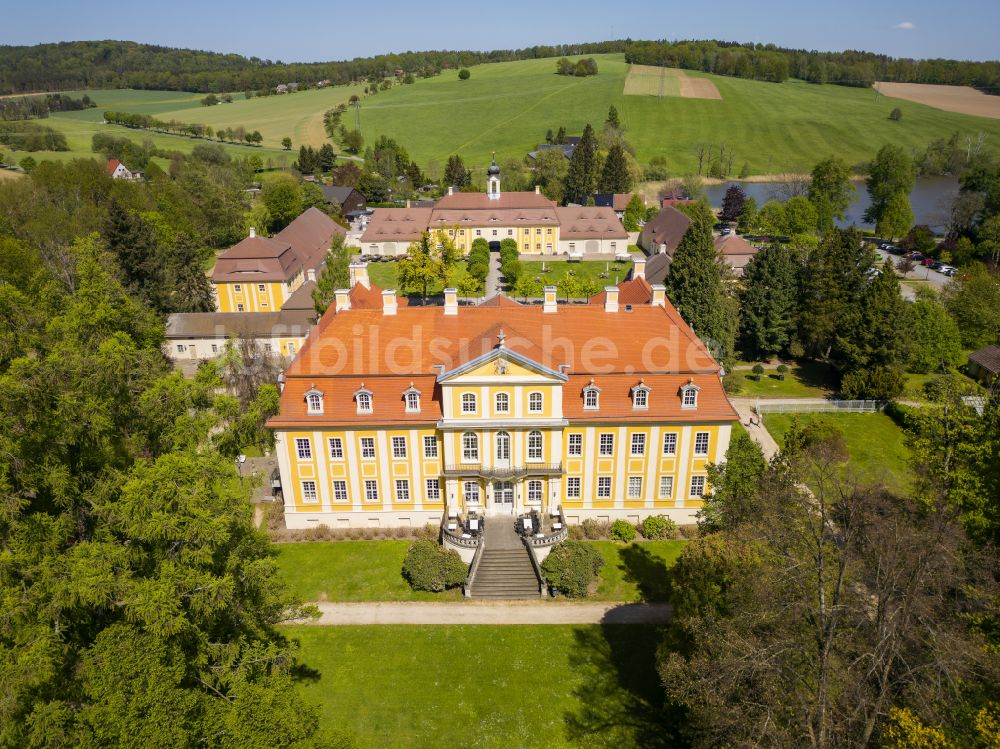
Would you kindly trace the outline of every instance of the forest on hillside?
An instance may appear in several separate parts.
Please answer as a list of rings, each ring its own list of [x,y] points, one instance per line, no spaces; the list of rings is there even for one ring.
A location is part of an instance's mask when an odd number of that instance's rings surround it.
[[[297,82],[302,87],[322,81],[335,85],[359,81],[377,82],[397,72],[424,77],[475,64],[589,54],[624,53],[628,62],[699,70],[715,74],[779,82],[791,77],[813,82],[865,87],[876,80],[973,86],[987,93],[1000,93],[1000,61],[915,60],[862,51],[822,52],[781,48],[774,45],[717,41],[642,41],[622,40],[486,51],[429,51],[388,54],[331,62],[287,63],[237,55],[116,41],[85,41],[22,46],[0,46],[0,95],[88,88],[96,89],[123,88],[209,92],[243,91],[270,92],[280,83]]]

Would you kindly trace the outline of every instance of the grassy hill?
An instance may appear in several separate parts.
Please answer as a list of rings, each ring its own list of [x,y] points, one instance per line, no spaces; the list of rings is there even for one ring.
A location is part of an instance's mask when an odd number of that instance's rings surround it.
[[[423,167],[442,166],[452,152],[460,154],[471,168],[482,168],[495,150],[499,158],[519,158],[543,140],[547,129],[565,126],[570,133],[580,133],[587,122],[600,126],[611,103],[617,107],[642,164],[656,156],[665,156],[671,173],[678,175],[697,170],[696,144],[735,147],[734,172],[747,162],[751,174],[808,171],[817,160],[836,153],[853,163],[869,159],[886,142],[920,150],[935,138],[984,132],[995,150],[1000,142],[1000,121],[947,112],[912,102],[876,95],[873,90],[790,81],[778,84],[686,72],[689,78],[709,78],[721,93],[721,100],[625,95],[623,91],[628,68],[622,55],[597,55],[600,74],[586,79],[557,76],[553,58],[474,65],[470,80],[460,82],[454,70],[364,98],[360,112],[362,132],[369,143],[383,133],[396,138]],[[291,159],[280,151],[280,138],[291,137],[295,145],[324,143],[322,113],[359,92],[360,86],[344,86],[248,100],[239,95],[233,103],[207,108],[199,105],[200,94],[147,91],[89,91],[98,109],[54,115],[45,122],[66,132],[73,151],[55,158],[89,154],[90,138],[94,131],[108,128],[140,140],[150,136],[158,145],[187,151],[198,141],[178,136],[157,136],[100,124],[103,109],[119,109],[215,126],[244,126],[261,130],[265,148],[252,150],[277,164]],[[887,118],[895,106],[904,114],[898,123]],[[344,122],[352,127],[355,113],[349,111]],[[246,147],[230,146],[234,152],[247,153]]]

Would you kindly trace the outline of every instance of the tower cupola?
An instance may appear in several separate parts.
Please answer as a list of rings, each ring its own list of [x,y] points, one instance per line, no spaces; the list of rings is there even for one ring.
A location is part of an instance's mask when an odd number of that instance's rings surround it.
[[[499,199],[501,194],[500,181],[500,169],[496,162],[494,151],[492,163],[487,171],[487,190],[489,199],[494,200]]]

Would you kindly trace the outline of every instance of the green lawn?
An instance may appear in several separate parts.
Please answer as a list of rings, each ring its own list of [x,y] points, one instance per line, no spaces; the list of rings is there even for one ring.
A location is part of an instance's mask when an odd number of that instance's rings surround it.
[[[370,281],[384,290],[394,289],[399,290],[398,273],[398,262],[379,262],[377,263],[369,263],[368,268]],[[455,288],[467,275],[467,264],[463,261],[455,263],[449,272],[448,285]],[[428,295],[434,295],[441,294],[446,285],[439,283],[428,286]]]
[[[364,749],[427,747],[475,747],[480,748],[613,746],[622,749],[677,746],[676,737],[662,710],[663,696],[654,664],[661,635],[655,627],[631,625],[553,626],[405,626],[289,627],[284,630],[301,644],[301,658],[307,670],[300,687],[305,700],[320,706],[324,730],[349,730]]]
[[[735,169],[747,161],[750,174],[808,172],[820,157],[839,154],[850,164],[868,160],[886,142],[921,150],[932,140],[958,132],[962,136],[985,132],[992,149],[1000,139],[1000,120],[949,113],[911,102],[875,95],[872,90],[790,81],[779,84],[715,76],[688,70],[687,76],[711,78],[723,100],[701,100],[676,97],[624,96],[623,89],[628,68],[622,54],[598,55],[599,75],[581,79],[555,75],[555,59],[539,59],[472,66],[470,80],[460,81],[453,70],[364,99],[360,111],[363,132],[368,143],[383,134],[396,138],[421,165],[443,167],[450,153],[460,154],[471,168],[485,170],[495,149],[499,159],[521,158],[543,140],[547,129],[565,126],[570,134],[579,134],[587,122],[599,128],[612,104],[616,106],[641,164],[658,155],[666,157],[672,173],[678,175],[697,169],[695,146],[700,143],[735,146]],[[887,119],[895,106],[904,113],[900,122]]]
[[[588,600],[612,601],[637,601],[658,602],[667,600],[668,592],[667,587],[668,569],[676,560],[687,542],[681,540],[641,541],[628,544],[612,541],[591,541],[606,561],[601,571],[597,589]]]
[[[753,381],[753,372],[741,369],[736,371],[740,378],[741,390],[736,395],[747,397],[755,396],[780,398],[799,397],[828,397],[837,387],[836,378],[829,367],[818,363],[807,362],[800,365],[791,365],[783,380],[779,380],[776,368],[766,366],[760,382]]]
[[[556,285],[567,273],[572,271],[578,278],[594,281],[600,290],[609,285],[615,285],[626,278],[632,267],[631,261],[585,261],[577,262],[524,260],[522,264],[522,272],[529,277],[541,280],[544,285]],[[606,278],[600,277],[606,274]]]
[[[849,453],[848,468],[864,481],[873,482],[884,482],[887,487],[896,492],[907,492],[910,487],[909,451],[905,445],[903,432],[889,417],[881,413],[860,414],[818,413],[803,413],[799,414],[765,414],[765,426],[779,444],[783,444],[784,437],[795,418],[802,424],[818,421],[823,421],[835,425],[844,435]]]
[[[438,594],[412,590],[401,574],[404,557],[411,542],[403,540],[380,540],[374,541],[313,542],[278,544],[279,577],[304,601],[371,601],[460,600],[461,592],[457,589]]]

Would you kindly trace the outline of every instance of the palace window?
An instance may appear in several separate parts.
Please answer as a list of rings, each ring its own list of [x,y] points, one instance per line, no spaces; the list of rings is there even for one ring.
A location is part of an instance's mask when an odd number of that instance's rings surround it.
[[[694,449],[694,456],[705,456],[708,454],[709,442],[709,432],[699,432],[695,434]]]
[[[378,482],[375,480],[365,480],[364,484],[365,488],[365,500],[369,502],[375,502],[379,501],[378,486]]]
[[[570,242],[568,246],[569,248],[570,253],[576,252],[575,251],[575,242]]]
[[[705,492],[705,484],[706,480],[705,476],[692,476],[691,479],[689,497],[703,497]]]
[[[536,235],[539,235],[539,237],[542,233],[542,229],[541,228],[537,228],[536,231]]]
[[[440,501],[440,483],[438,478],[430,478],[425,480],[426,492],[426,499],[429,501]]]
[[[646,409],[648,408],[650,388],[641,381],[639,385],[635,386],[632,390],[633,408],[636,409]]]
[[[630,456],[645,456],[646,438],[646,433],[633,433],[631,437]]]
[[[543,394],[540,392],[533,392],[529,394],[529,407],[528,409],[530,413],[543,413]]]
[[[493,229],[492,232],[492,236],[496,236],[498,235],[498,231],[497,229]]]
[[[607,499],[611,497],[612,478],[609,476],[599,476],[597,484],[597,497],[601,499]]]
[[[311,446],[311,442],[309,438],[296,438],[295,443],[296,445],[297,457],[303,460],[312,458]]]
[[[480,487],[478,483],[474,481],[464,481],[463,494],[464,500],[466,504],[478,504],[480,500]]]
[[[421,409],[420,404],[420,391],[414,388],[411,383],[411,387],[404,391],[404,395],[406,412],[411,413],[419,413]]]
[[[585,387],[583,391],[584,401],[584,408],[587,410],[595,410],[599,409],[599,397],[600,389],[591,382],[589,385]]]
[[[567,498],[581,498],[581,477],[569,477],[567,480]]]
[[[258,290],[261,294],[266,292],[266,288],[264,284],[258,284]]]
[[[631,476],[628,478],[627,493],[629,499],[642,499],[642,476]]]
[[[461,411],[463,414],[470,413],[476,413],[477,409],[477,399],[475,393],[463,393],[461,397]]]
[[[405,459],[407,455],[406,438],[402,436],[392,436],[392,454],[394,459]]]
[[[479,442],[478,437],[475,433],[467,432],[462,435],[462,451],[463,462],[479,462]]]
[[[481,236],[482,233],[480,229],[476,229],[476,235],[477,237]]]
[[[542,481],[538,480],[531,480],[527,482],[527,502],[530,504],[540,504],[542,500],[543,488]]]
[[[355,396],[357,407],[357,412],[360,414],[370,414],[373,410],[372,392],[363,389],[356,391]]]
[[[187,348],[186,345],[182,344],[177,344],[177,349],[178,353],[185,353]]]
[[[673,476],[661,476],[659,486],[659,498],[672,498],[673,494]]]
[[[546,231],[546,235],[551,235],[553,232],[552,228],[547,228]]]
[[[397,502],[409,502],[410,498],[409,479],[397,479],[395,482],[395,498]]]
[[[666,433],[663,435],[662,454],[665,456],[672,456],[676,455],[678,433]]]
[[[219,353],[218,352],[218,345],[216,344],[211,344],[211,350],[213,354]]]
[[[601,433],[599,437],[599,456],[613,456],[614,452],[614,433]]]
[[[245,307],[243,303],[238,303],[237,306],[237,312],[243,312],[245,311]]]
[[[543,444],[542,433],[539,431],[531,431],[528,436],[528,460],[535,460],[540,461],[543,457]]]
[[[528,242],[524,242],[523,247],[524,250],[526,251],[530,249],[530,243]]]
[[[507,231],[507,235],[509,236],[513,236],[513,229],[508,229]]]
[[[289,342],[287,345],[288,356],[294,356],[296,349],[296,344],[293,342]]]
[[[364,459],[375,459],[375,441],[374,437],[363,437],[360,439],[361,449],[361,457]]]
[[[536,245],[536,250],[541,250],[542,248],[542,244],[541,242],[537,242]]]
[[[344,458],[343,442],[342,438],[329,438],[328,442],[329,446],[329,458],[340,460]]]
[[[583,435],[578,433],[568,434],[568,443],[567,454],[570,456],[582,456],[583,452],[582,449]]]
[[[318,502],[318,498],[316,482],[311,480],[301,481],[303,502],[306,503],[313,503]]]
[[[432,436],[424,436],[423,442],[424,446],[424,455],[425,459],[434,459],[438,458],[438,445],[436,437]]]
[[[681,388],[682,398],[682,408],[689,409],[693,409],[697,407],[697,399],[700,388],[692,383],[690,382]]]
[[[333,496],[333,502],[346,503],[348,500],[348,493],[346,480],[335,480],[332,482]]]
[[[495,410],[496,414],[509,414],[510,399],[508,394],[502,392],[495,395]]]
[[[234,286],[234,290],[237,294],[242,292],[242,288],[241,284],[235,284]]]
[[[319,414],[323,414],[323,393],[315,389],[311,389],[305,394],[307,406],[307,413],[315,415]]]
[[[263,345],[265,352],[270,353],[272,352],[272,345],[269,341],[263,344]]]

